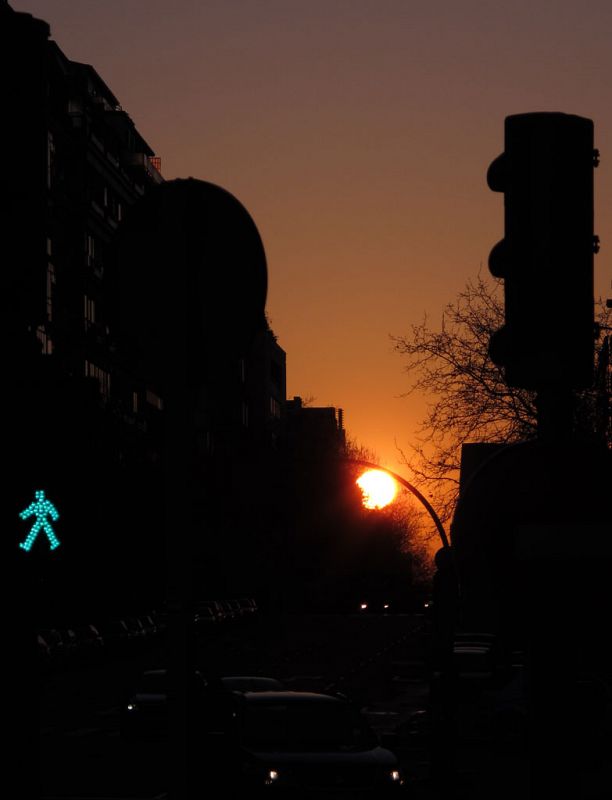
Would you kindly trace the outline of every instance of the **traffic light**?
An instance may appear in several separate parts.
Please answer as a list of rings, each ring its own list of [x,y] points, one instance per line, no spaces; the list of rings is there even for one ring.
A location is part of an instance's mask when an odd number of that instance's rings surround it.
[[[593,254],[598,248],[593,232],[593,170],[598,162],[598,154],[593,147],[593,123],[589,119],[561,113],[540,112],[509,116],[505,120],[505,150],[489,167],[487,181],[491,190],[505,193],[505,237],[490,251],[489,266],[492,275],[504,279],[505,325],[491,336],[489,351],[493,362],[504,368],[506,382],[512,386],[536,390],[552,388],[588,388],[593,382],[594,341]]]

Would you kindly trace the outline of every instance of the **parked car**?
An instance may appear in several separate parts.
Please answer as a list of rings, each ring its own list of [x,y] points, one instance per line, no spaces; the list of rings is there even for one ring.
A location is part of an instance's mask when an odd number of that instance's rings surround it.
[[[196,669],[192,675],[192,683],[189,689],[192,706],[199,735],[214,731],[222,730],[233,709],[234,697],[240,692],[249,691],[284,690],[283,684],[275,679],[263,676],[206,676]],[[140,675],[121,708],[121,732],[124,737],[135,739],[157,739],[166,737],[168,733],[168,700],[169,684],[168,671],[164,669],[153,669],[145,671]]]
[[[125,621],[121,619],[115,620],[96,622],[96,628],[100,633],[103,638],[109,654],[114,656],[123,655],[129,651],[132,637]]]
[[[427,709],[418,709],[409,714],[403,721],[396,726],[395,732],[401,743],[411,746],[419,747],[426,745],[431,741],[433,733],[433,722],[431,712]]]
[[[95,662],[101,658],[102,653],[104,646],[104,641],[97,628],[91,624],[76,625],[74,629],[77,647],[76,656],[80,663],[90,663]]]
[[[37,637],[37,664],[38,668],[42,673],[46,672],[51,668],[52,662],[51,649],[50,647],[42,635],[38,632]]]
[[[479,680],[492,677],[496,667],[496,636],[490,632],[470,631],[455,632],[453,646],[453,667],[457,676],[462,679]]]
[[[143,624],[139,618],[135,616],[131,616],[125,618],[125,623],[130,634],[133,640],[141,644],[146,637],[146,632]]]
[[[157,634],[162,635],[166,632],[167,626],[167,612],[164,610],[153,610],[150,615],[156,627]]]
[[[73,628],[63,628],[59,630],[64,644],[64,655],[65,663],[68,664],[75,661],[78,653],[78,641],[76,633]]]
[[[137,739],[141,740],[166,738],[169,730],[168,705],[168,694],[169,686],[168,671],[164,669],[154,669],[144,671],[137,680],[135,685],[127,698],[122,704],[120,711],[120,731],[122,736],[127,739]],[[206,688],[206,682],[200,672],[193,671],[191,690],[196,700],[201,698]]]
[[[226,613],[220,601],[216,600],[199,600],[194,604],[195,612],[196,614],[205,608],[211,608],[218,623],[222,623],[226,621]]]
[[[227,624],[234,625],[239,621],[239,613],[233,605],[229,600],[218,600],[224,615],[223,619]]]
[[[235,599],[231,599],[227,601],[230,607],[234,614],[236,620],[242,622],[246,620],[247,616],[247,612],[243,604],[239,600]]]
[[[258,609],[257,604],[254,598],[245,597],[243,598],[238,598],[237,601],[242,609],[243,613],[248,619],[255,619],[258,613]]]
[[[237,676],[221,676],[218,680],[223,688],[228,691],[248,692],[261,691],[284,691],[288,690],[286,686],[276,678],[260,676],[245,676],[241,675]],[[208,678],[209,686],[214,686],[214,678]]]
[[[198,631],[205,634],[213,632],[217,630],[219,625],[219,621],[211,606],[203,606],[198,609],[194,615],[194,625]]]
[[[317,693],[284,691],[242,693],[234,695],[235,710],[231,716],[224,736],[215,738],[209,746],[214,749],[218,775],[225,776],[228,791],[246,797],[259,796],[260,792],[310,797],[317,792],[345,797],[352,791],[358,792],[360,797],[376,797],[395,796],[402,793],[404,779],[395,754],[382,746],[358,708],[345,698]]]
[[[38,635],[43,639],[47,646],[52,665],[55,667],[63,666],[66,656],[66,650],[63,637],[58,628],[49,628],[40,631]]]
[[[156,624],[151,615],[147,614],[140,617],[140,621],[143,627],[145,634],[145,636],[149,639],[156,637],[158,633],[158,629]]]

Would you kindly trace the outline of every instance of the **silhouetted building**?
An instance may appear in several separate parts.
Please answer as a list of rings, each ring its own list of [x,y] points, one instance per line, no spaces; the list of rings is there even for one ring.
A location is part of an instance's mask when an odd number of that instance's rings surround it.
[[[263,455],[278,450],[285,419],[286,389],[286,353],[278,343],[277,337],[267,323],[263,322],[249,343],[236,358],[231,358],[223,372],[210,387],[211,401],[207,406],[216,408],[214,413],[200,413],[201,436],[205,439],[205,450],[214,461],[258,458]]]
[[[9,384],[14,387],[7,410],[23,438],[6,453],[14,467],[8,492],[15,497],[15,508],[6,507],[7,523],[32,501],[34,490],[44,489],[61,514],[60,540],[48,596],[63,583],[72,598],[97,595],[102,606],[108,599],[111,583],[118,605],[147,603],[147,591],[163,591],[164,531],[159,508],[163,500],[166,399],[163,378],[156,365],[155,317],[186,317],[166,296],[177,271],[137,234],[132,253],[118,260],[118,242],[131,214],[151,198],[182,197],[193,229],[193,245],[204,282],[201,295],[189,305],[195,331],[202,316],[202,342],[176,354],[200,387],[195,418],[198,457],[204,461],[219,512],[216,529],[220,538],[259,514],[257,505],[265,487],[267,515],[272,520],[275,499],[281,491],[277,454],[283,431],[286,394],[285,354],[264,318],[265,274],[256,293],[247,278],[253,264],[241,249],[260,248],[258,269],[265,271],[265,256],[256,227],[238,201],[221,188],[195,180],[164,181],[160,173],[161,162],[94,67],[70,60],[51,39],[48,23],[0,4],[0,33],[6,108],[11,108],[6,165],[9,205],[1,223],[6,251],[20,253],[19,260],[5,263],[6,310],[2,318]],[[257,320],[249,322],[238,300],[239,293],[261,299]],[[223,509],[242,504],[241,519],[233,526]],[[243,323],[253,329],[238,348]],[[259,483],[245,488],[247,474],[257,474]],[[167,256],[174,245],[168,220]],[[37,546],[30,555],[36,558],[45,551]]]
[[[267,324],[264,329],[258,332],[244,357],[240,359],[239,367],[243,388],[241,412],[241,422],[252,445],[256,444],[266,448],[278,448],[285,418],[286,394],[286,353],[278,343],[277,337]]]
[[[320,458],[335,454],[340,455],[344,451],[346,440],[343,410],[335,407],[313,407],[304,405],[302,398],[297,396],[287,401],[286,436],[288,449],[298,458]]]
[[[18,103],[11,107],[11,147],[8,161],[9,196],[17,199],[10,225],[26,237],[27,255],[15,269],[27,272],[28,292],[19,292],[23,305],[21,318],[14,323],[38,339],[42,354],[50,357],[52,368],[62,374],[93,378],[104,403],[110,401],[113,369],[113,333],[109,326],[106,272],[107,249],[127,207],[162,179],[152,150],[117,99],[92,66],[71,61],[49,37],[49,25],[26,14],[16,13],[7,6],[2,9],[2,31],[7,40],[18,40],[19,47],[13,49],[13,69],[2,77],[10,97]]]
[[[145,452],[146,409],[158,411],[161,402],[153,393],[130,384],[123,375],[125,359],[116,342],[111,321],[114,289],[109,275],[110,247],[127,208],[163,179],[153,160],[155,155],[117,99],[92,66],[71,61],[50,37],[48,23],[0,5],[0,43],[4,102],[12,114],[6,126],[5,193],[10,199],[2,216],[2,241],[6,252],[19,254],[4,262],[5,307],[2,316],[5,368],[10,388],[5,409],[20,436],[6,453],[13,464],[10,489],[18,510],[30,502],[34,490],[45,489],[61,513],[61,545],[55,553],[47,607],[54,614],[52,599],[60,595],[69,575],[71,596],[94,595],[126,566],[121,558],[117,563],[115,547],[123,540],[127,554],[137,538],[121,524],[122,493],[116,490],[127,451],[137,445]],[[44,556],[39,542],[30,555],[31,561]]]

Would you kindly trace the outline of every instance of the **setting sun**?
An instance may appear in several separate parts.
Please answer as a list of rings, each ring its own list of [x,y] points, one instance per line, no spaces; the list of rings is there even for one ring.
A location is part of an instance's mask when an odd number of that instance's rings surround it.
[[[356,482],[363,494],[363,503],[366,508],[371,509],[382,508],[389,504],[395,497],[397,490],[397,485],[395,481],[391,476],[384,472],[379,470],[368,470],[359,477]]]

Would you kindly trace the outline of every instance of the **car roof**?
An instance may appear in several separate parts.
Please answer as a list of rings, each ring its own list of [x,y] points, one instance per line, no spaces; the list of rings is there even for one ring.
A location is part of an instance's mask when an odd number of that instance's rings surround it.
[[[221,675],[220,680],[226,684],[239,684],[266,685],[270,686],[270,689],[279,688],[282,686],[282,682],[278,679],[270,676],[246,675]]]
[[[283,690],[285,691],[276,690],[270,691],[243,692],[241,695],[246,703],[251,704],[272,704],[276,703],[280,705],[317,704],[346,704],[349,702],[345,698],[314,692]]]

